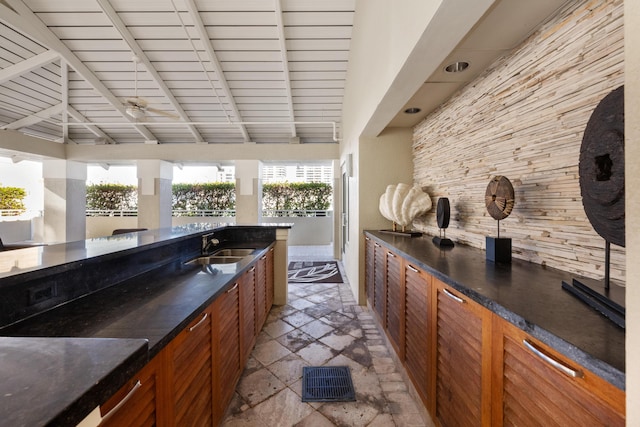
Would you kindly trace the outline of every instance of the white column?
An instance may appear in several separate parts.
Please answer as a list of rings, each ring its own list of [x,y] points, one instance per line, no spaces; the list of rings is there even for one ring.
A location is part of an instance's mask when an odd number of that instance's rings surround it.
[[[273,303],[276,305],[284,305],[287,303],[288,287],[288,239],[289,229],[276,229],[276,243],[274,249],[274,298]]]
[[[172,226],[172,192],[173,164],[162,160],[137,160],[137,167],[138,189],[138,227],[150,229],[167,228]]]
[[[259,224],[262,220],[262,185],[261,180],[262,162],[255,160],[237,160],[235,163],[236,187],[236,224]]]
[[[44,160],[43,165],[44,191],[44,209],[42,238],[38,240],[49,243],[60,243],[86,239],[86,190],[87,168],[85,163],[62,160]]]
[[[640,265],[635,262],[640,253],[640,215],[638,214],[640,206],[640,166],[638,162],[640,155],[640,124],[636,118],[640,113],[640,33],[637,29],[640,24],[640,2],[624,1],[625,84],[625,191],[626,261],[627,270],[626,297],[626,406],[627,411],[626,426],[640,426],[640,408],[637,404],[640,394],[640,364],[636,358],[640,349]]]

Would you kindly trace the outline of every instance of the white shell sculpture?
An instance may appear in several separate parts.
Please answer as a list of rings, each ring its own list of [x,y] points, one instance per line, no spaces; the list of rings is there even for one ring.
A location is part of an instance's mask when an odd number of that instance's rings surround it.
[[[404,229],[408,225],[412,223],[414,219],[430,210],[432,206],[431,198],[417,186],[412,186],[402,183],[395,185],[388,185],[385,192],[380,198],[379,205],[379,209],[382,215],[387,219],[399,225]]]

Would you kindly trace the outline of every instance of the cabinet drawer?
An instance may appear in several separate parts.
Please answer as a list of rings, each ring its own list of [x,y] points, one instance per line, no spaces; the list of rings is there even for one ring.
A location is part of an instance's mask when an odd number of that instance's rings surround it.
[[[625,426],[625,397],[623,392],[579,365],[541,343],[523,331],[495,315],[494,322],[494,383],[500,387],[494,388],[493,416],[495,425],[552,426]]]

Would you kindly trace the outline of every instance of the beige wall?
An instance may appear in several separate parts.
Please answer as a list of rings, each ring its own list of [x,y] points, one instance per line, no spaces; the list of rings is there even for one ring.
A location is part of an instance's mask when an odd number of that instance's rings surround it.
[[[486,235],[496,236],[497,224],[486,212],[484,196],[488,182],[494,175],[505,175],[512,182],[517,196],[512,214],[500,223],[501,237],[512,237],[514,257],[595,278],[604,276],[604,239],[595,232],[585,214],[580,195],[578,161],[585,126],[596,104],[612,90],[624,84],[623,0],[603,2],[573,1],[511,54],[497,61],[484,73],[415,128],[414,139],[414,179],[416,183],[433,188],[432,197],[449,196],[452,209],[452,221],[446,235],[454,240],[483,248]],[[621,282],[625,281],[625,250],[612,244],[611,278]],[[435,215],[433,211],[415,225],[430,234],[437,234]]]
[[[640,2],[628,1],[624,3],[625,26],[625,168],[626,228],[627,272],[626,305],[627,309],[626,322],[626,354],[627,426],[640,426],[640,406],[637,402],[640,398],[640,364],[637,357],[640,350],[640,263],[635,262],[640,254],[640,214],[640,180],[640,123],[636,118],[640,117],[640,31]]]
[[[579,99],[581,109],[574,111],[565,103],[564,123],[550,123],[555,129],[539,129],[540,134],[549,135],[555,130],[565,135],[567,140],[558,141],[564,154],[573,160],[569,166],[561,166],[570,176],[576,169],[576,161],[585,120],[601,97],[620,84],[625,84],[627,118],[640,116],[640,43],[640,38],[637,34],[640,27],[640,3],[627,1],[624,5],[625,24],[624,44],[620,35],[622,1],[583,1],[577,2],[595,9],[598,14],[600,7],[610,8],[612,15],[600,15],[602,20],[612,23],[590,34],[583,41],[586,47],[576,62],[566,63],[563,47],[559,45],[553,59],[565,63],[564,68],[551,65],[543,72],[551,79],[569,79],[556,87],[561,92],[573,87],[590,93],[590,100]],[[375,67],[383,57],[393,62],[406,60],[397,55],[385,55],[386,49],[390,47],[391,39],[377,44],[390,30],[384,27],[387,20],[380,21],[388,2],[382,0],[368,1],[365,7],[358,3],[348,78],[348,85],[345,92],[344,117],[344,139],[341,145],[341,161],[349,154],[354,155],[354,176],[351,180],[352,203],[361,203],[352,209],[351,234],[359,238],[362,229],[378,227],[383,219],[378,215],[377,206],[360,193],[368,192],[367,178],[379,178],[373,172],[389,153],[386,149],[380,154],[363,149],[368,142],[368,148],[374,148],[375,139],[363,138],[367,130],[376,119],[377,111],[388,91],[396,93],[388,82],[400,79],[396,76],[381,76]],[[616,276],[623,277],[626,268],[627,286],[627,425],[640,425],[640,407],[636,404],[640,393],[640,364],[633,362],[640,347],[640,309],[640,291],[638,263],[630,263],[625,267],[623,250],[615,249]],[[640,206],[640,167],[632,161],[640,157],[640,144],[629,144],[640,138],[640,126],[633,120],[627,120],[626,143],[627,258],[634,259],[636,254],[640,254],[640,221],[632,215]],[[354,263],[364,256],[361,248],[350,247],[344,257],[350,282],[360,279],[361,269],[355,270]],[[469,242],[482,242],[480,229],[492,229],[493,221],[476,213],[477,224]],[[470,191],[479,191],[482,198],[490,176],[498,171],[486,168],[483,175],[478,173]],[[418,34],[427,22],[419,21],[417,14],[404,20],[403,26],[411,34]],[[521,177],[515,183],[522,190],[522,172],[516,172],[510,163],[500,160],[500,171],[507,175]],[[434,185],[425,174],[426,165],[416,162],[415,175],[420,185]],[[495,73],[500,64],[511,71],[511,75],[501,74],[502,84],[510,84],[511,77],[518,72],[511,63],[497,63],[490,73]],[[586,232],[585,217],[576,228],[576,234],[584,233],[588,241],[603,241],[591,230]],[[562,28],[550,28],[543,38],[562,30],[569,41],[575,35],[573,25],[558,26]],[[599,50],[602,54],[602,68],[596,71],[583,65],[594,60],[588,57]],[[545,145],[542,141],[527,140],[523,143],[543,152],[555,148],[554,144]],[[544,62],[547,51],[538,52],[535,42],[527,46],[534,52],[529,58]],[[547,166],[543,173],[533,174],[530,180],[539,180],[550,173],[557,179],[559,173]],[[516,231],[515,223],[521,220],[517,212],[502,225]],[[580,192],[572,175],[566,182],[574,196]],[[454,187],[450,181],[446,187],[438,187],[431,196],[446,195],[444,190]],[[575,215],[583,210],[579,201],[570,200],[571,208]],[[580,79],[580,72],[597,75],[598,82]],[[510,116],[511,124],[517,125],[523,116]],[[471,116],[483,110],[476,105],[468,111]],[[492,114],[493,119],[499,119],[511,109]],[[428,219],[420,226],[431,232],[433,229]],[[522,251],[531,256],[545,250],[538,249]],[[465,138],[475,130],[468,128],[460,132]],[[595,250],[597,259],[601,259],[602,249],[599,245]],[[611,76],[603,77],[609,67],[607,60],[612,60],[610,67]],[[478,212],[484,209],[482,199],[479,206],[472,206]],[[573,130],[573,134],[565,134],[565,125]],[[506,157],[512,162],[515,156],[509,151]],[[439,147],[443,152],[448,151],[450,144]],[[533,246],[545,246],[539,239],[530,239],[539,242]],[[494,87],[501,83],[482,81]],[[457,2],[446,0],[441,7]],[[412,44],[414,40],[405,40],[405,47]],[[595,271],[585,266],[585,272],[590,274]],[[535,96],[529,93],[529,101],[535,101]],[[581,21],[578,26],[594,24]],[[540,231],[539,236],[546,239],[546,234]],[[544,223],[539,223],[535,220],[538,227],[545,227]],[[447,124],[451,119],[441,117]],[[611,48],[611,53],[601,50]],[[489,162],[497,158],[488,157]],[[449,153],[451,158],[458,154]],[[364,33],[364,39],[357,38]],[[527,71],[523,64],[520,69]],[[518,205],[527,203],[521,200]],[[558,100],[552,97],[552,103]]]

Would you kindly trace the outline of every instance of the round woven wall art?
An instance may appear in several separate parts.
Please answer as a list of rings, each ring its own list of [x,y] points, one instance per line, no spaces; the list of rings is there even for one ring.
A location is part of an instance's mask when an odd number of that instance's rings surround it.
[[[580,150],[579,165],[579,179],[583,206],[586,214],[596,232],[607,241],[620,246],[625,247],[625,176],[624,139],[624,86],[620,86],[602,99],[592,113],[586,126]]]
[[[488,184],[485,194],[485,205],[490,216],[497,220],[502,220],[509,216],[514,206],[515,200],[514,189],[509,179],[503,176],[495,176]]]

